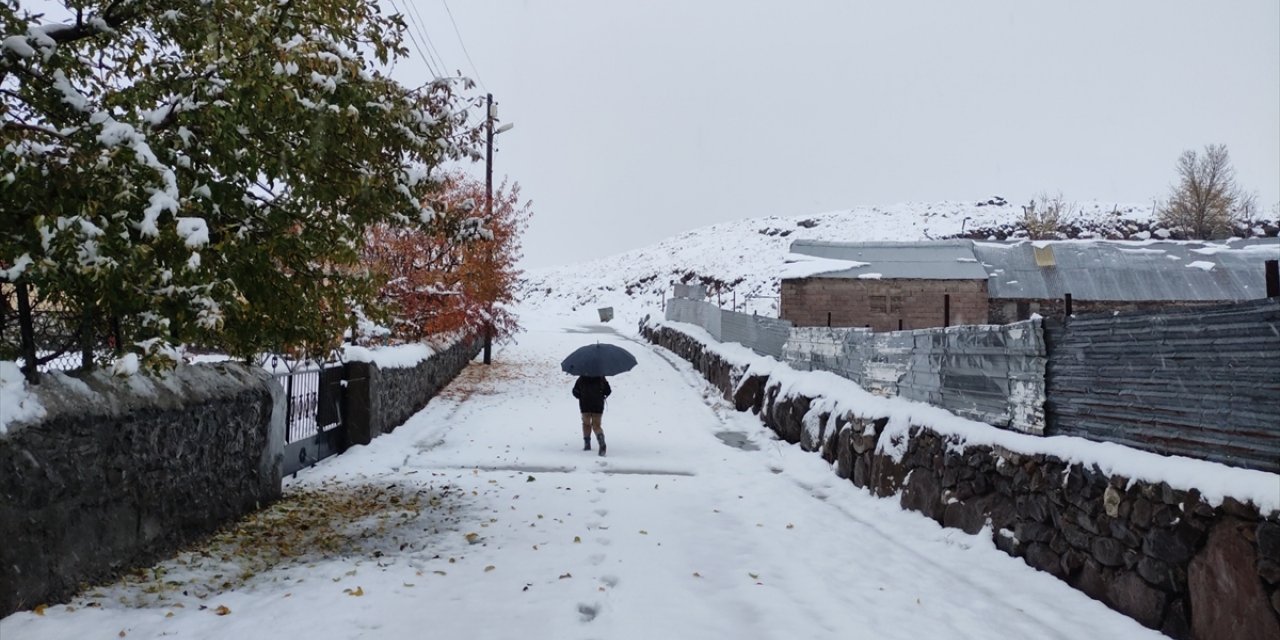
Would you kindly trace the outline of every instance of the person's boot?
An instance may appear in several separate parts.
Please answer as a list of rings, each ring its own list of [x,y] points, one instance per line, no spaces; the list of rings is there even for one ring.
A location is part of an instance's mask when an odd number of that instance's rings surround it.
[[[584,446],[583,451],[591,451],[591,446],[590,442],[591,442],[590,436],[584,436]]]
[[[606,455],[606,444],[605,439],[603,433],[599,433],[601,434],[597,434],[597,438],[599,446],[598,455],[602,457]]]

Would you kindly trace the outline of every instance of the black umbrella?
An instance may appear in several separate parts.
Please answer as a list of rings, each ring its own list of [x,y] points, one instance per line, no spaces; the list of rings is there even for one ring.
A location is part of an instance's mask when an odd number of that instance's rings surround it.
[[[637,365],[637,361],[629,352],[622,348],[612,344],[596,344],[580,347],[562,361],[562,370],[567,373],[579,376],[612,376],[628,371]]]

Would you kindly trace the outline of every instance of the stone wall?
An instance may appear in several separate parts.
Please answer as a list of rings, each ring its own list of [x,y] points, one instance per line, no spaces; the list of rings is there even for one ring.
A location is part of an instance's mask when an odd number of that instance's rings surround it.
[[[779,396],[780,385],[760,376],[748,377],[695,340],[670,328],[641,329],[646,338],[691,362],[740,411],[753,411],[781,438],[818,454],[835,465],[836,474],[880,496],[897,496],[902,506],[919,512],[941,524],[976,534],[988,527],[997,547],[1038,569],[1048,572],[1142,624],[1176,638],[1231,639],[1280,637],[1280,513],[1260,514],[1256,506],[1229,499],[1213,507],[1197,493],[1103,473],[1047,455],[1025,455],[985,446],[967,446],[961,453],[926,426],[914,426],[900,460],[876,450],[888,419],[845,414],[808,416],[814,398]]]
[[[381,368],[371,363],[351,362],[346,365],[348,421],[348,437],[351,444],[367,444],[379,435],[391,432],[424,407],[426,403],[459,374],[482,348],[482,339],[465,339],[412,367],[396,368]]]
[[[11,425],[8,435],[0,436],[0,617],[38,604],[65,601],[83,584],[102,581],[163,556],[281,495],[284,396],[261,370],[225,363],[182,367],[166,375],[119,378],[100,372],[79,379],[60,375],[44,376],[36,392],[48,415],[36,423]]]
[[[781,282],[780,318],[799,326],[866,327],[879,331],[944,327],[944,295],[950,295],[950,325],[988,324],[988,297],[986,280],[932,280],[833,278],[814,277],[801,279],[786,279]]]

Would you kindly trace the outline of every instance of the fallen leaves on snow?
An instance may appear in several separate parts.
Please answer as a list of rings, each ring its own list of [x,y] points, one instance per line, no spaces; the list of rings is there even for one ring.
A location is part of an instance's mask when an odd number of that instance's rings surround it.
[[[180,552],[174,559],[129,573],[112,589],[122,602],[136,606],[174,607],[173,597],[207,598],[241,587],[258,576],[270,571],[305,565],[332,558],[379,561],[392,552],[411,553],[420,551],[433,540],[421,532],[461,522],[464,494],[451,485],[433,486],[415,483],[355,484],[331,481],[323,484],[289,487],[281,499],[228,525],[200,544]],[[467,536],[472,545],[483,540],[476,533]],[[103,594],[89,594],[90,598],[102,598]]]

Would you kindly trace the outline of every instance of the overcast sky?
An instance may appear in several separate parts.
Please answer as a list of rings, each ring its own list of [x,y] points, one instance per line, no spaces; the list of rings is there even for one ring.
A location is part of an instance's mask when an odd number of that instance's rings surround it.
[[[516,127],[500,136],[495,172],[520,182],[536,213],[526,236],[525,266],[535,267],[599,257],[647,245],[690,228],[745,217],[803,214],[905,201],[974,200],[994,195],[1021,200],[1048,189],[1074,200],[1148,202],[1167,193],[1179,152],[1211,143],[1227,144],[1242,184],[1257,191],[1267,211],[1280,199],[1280,1],[1215,1],[1125,0],[1121,2],[909,2],[689,0],[451,0],[452,11],[482,83],[500,103],[500,117]],[[472,73],[441,0],[415,0],[426,32],[448,67]],[[399,65],[394,74],[407,83],[419,83],[427,74],[417,59]]]

